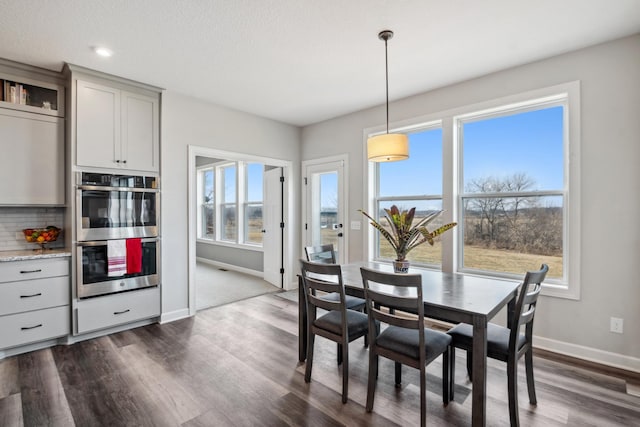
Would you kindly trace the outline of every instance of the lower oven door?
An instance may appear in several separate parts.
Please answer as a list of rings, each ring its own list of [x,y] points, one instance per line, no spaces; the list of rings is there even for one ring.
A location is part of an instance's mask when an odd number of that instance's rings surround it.
[[[138,272],[125,273],[120,276],[113,277],[108,274],[109,259],[106,241],[77,242],[77,297],[84,298],[136,289],[159,285],[160,238],[141,239],[141,265]]]

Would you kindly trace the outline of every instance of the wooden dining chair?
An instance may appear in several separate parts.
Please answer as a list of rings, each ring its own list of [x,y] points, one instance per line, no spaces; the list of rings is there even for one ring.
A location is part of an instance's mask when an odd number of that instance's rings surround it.
[[[348,385],[349,357],[348,344],[356,339],[367,335],[369,322],[367,317],[364,313],[347,308],[341,266],[334,264],[320,264],[301,260],[301,275],[307,307],[307,350],[305,376],[305,382],[310,382],[313,363],[314,343],[316,334],[337,343],[342,354],[342,374],[343,378],[342,397],[342,402],[346,404],[348,397]],[[317,291],[329,293],[336,293],[338,297],[337,301],[325,299],[315,295]],[[327,313],[318,317],[318,308],[327,310]]]
[[[336,264],[336,259],[333,244],[327,244],[325,245],[305,247],[305,253],[308,261],[316,263],[329,264]],[[354,296],[345,295],[345,299],[347,308],[358,311],[363,311],[365,306],[365,300]],[[321,298],[332,301],[337,301],[340,296],[336,293],[327,293],[329,294],[322,295]]]
[[[308,246],[304,248],[307,261],[326,264],[336,264],[336,258],[333,244],[324,244],[326,245]],[[345,295],[345,301],[347,309],[365,312],[365,301],[364,299],[349,295]],[[333,292],[319,296],[323,299],[331,301],[339,301],[339,296],[337,293]],[[338,346],[338,351],[337,356],[338,364],[342,363],[342,357],[341,346]],[[368,347],[368,337],[365,335],[364,346]]]
[[[378,374],[378,362],[379,356],[395,361],[395,382],[398,387],[401,383],[401,372],[403,364],[420,370],[420,398],[421,426],[426,426],[426,366],[443,354],[442,384],[443,388],[443,404],[449,403],[449,344],[452,338],[445,333],[424,327],[424,307],[421,274],[392,274],[361,268],[361,272],[369,321],[369,363],[368,386],[366,408],[367,412],[371,412],[373,408],[375,391]],[[380,333],[380,328],[371,328],[374,322],[390,325]],[[387,311],[390,307],[418,315],[410,315]]]
[[[508,328],[491,323],[488,324],[487,333],[487,356],[507,363],[508,391],[510,422],[512,426],[519,426],[517,379],[517,370],[518,360],[524,355],[529,400],[532,405],[537,404],[534,381],[533,366],[532,336],[533,324],[537,300],[541,290],[541,286],[549,267],[543,263],[540,270],[527,272],[519,289],[514,312],[509,320]],[[473,326],[462,322],[450,329],[448,333],[452,338],[451,348],[450,381],[450,399],[453,399],[455,379],[455,347],[467,350],[467,369],[470,380],[472,376],[472,364]],[[524,327],[524,333],[520,330]]]

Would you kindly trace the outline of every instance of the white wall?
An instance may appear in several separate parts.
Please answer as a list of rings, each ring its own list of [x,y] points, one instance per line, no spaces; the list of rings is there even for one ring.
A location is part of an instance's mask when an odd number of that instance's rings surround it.
[[[537,345],[585,358],[640,371],[640,285],[635,263],[640,261],[640,100],[640,35],[622,39],[507,70],[394,102],[390,107],[391,121],[401,121],[437,112],[576,80],[581,80],[581,201],[582,252],[581,269],[581,299],[577,301],[543,296],[539,305],[534,332]],[[302,159],[307,160],[344,153],[349,153],[349,222],[363,220],[357,211],[363,204],[364,185],[363,178],[363,129],[384,125],[384,107],[380,106],[307,127],[302,132]],[[364,259],[363,226],[361,231],[351,231],[349,253],[351,261]],[[609,333],[609,320],[611,316],[624,318],[624,335]]]
[[[162,238],[162,308],[163,318],[174,318],[187,315],[188,299],[188,149],[190,145],[291,161],[294,166],[290,176],[295,178],[300,176],[300,132],[299,128],[207,103],[169,91],[163,93],[162,106],[161,175],[162,179],[162,205],[161,222]],[[295,216],[291,224],[294,230],[298,230],[299,202],[294,205]],[[295,180],[295,195],[299,194],[299,180]],[[295,247],[292,252],[299,253],[299,247]]]

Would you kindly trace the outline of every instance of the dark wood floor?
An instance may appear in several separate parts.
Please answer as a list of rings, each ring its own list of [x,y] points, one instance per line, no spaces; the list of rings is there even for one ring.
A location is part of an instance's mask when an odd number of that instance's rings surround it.
[[[350,345],[351,366],[349,403],[342,405],[340,372],[335,362],[335,345],[318,337],[311,385],[304,382],[304,365],[297,361],[297,304],[273,294],[199,312],[196,317],[162,325],[152,325],[68,346],[61,346],[0,360],[0,426],[216,426],[411,426],[419,423],[419,391],[417,371],[407,368],[403,371],[403,387],[397,390],[393,384],[393,366],[382,359],[373,414],[365,413],[367,369],[367,352],[360,339]],[[520,371],[520,418],[523,426],[640,426],[640,398],[626,393],[626,380],[568,363],[536,357],[534,361],[538,396],[538,407],[529,406],[522,365]],[[470,386],[465,377],[464,352],[458,351],[456,400],[446,407],[441,404],[440,386],[441,364],[437,361],[428,367],[428,425],[470,425]],[[490,360],[488,377],[487,426],[508,425],[507,387],[504,365]]]

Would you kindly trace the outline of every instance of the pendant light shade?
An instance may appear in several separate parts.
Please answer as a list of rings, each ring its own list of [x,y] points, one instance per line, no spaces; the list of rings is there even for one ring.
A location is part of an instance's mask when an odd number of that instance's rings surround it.
[[[387,134],[389,133],[379,135],[369,138],[367,142],[368,156],[368,161],[379,162],[389,162],[409,159],[409,147],[407,134]]]
[[[386,133],[370,137],[367,142],[367,156],[369,161],[378,162],[388,162],[409,159],[409,146],[407,134],[389,134],[389,111],[388,78],[388,64],[387,41],[394,36],[392,30],[384,30],[379,33],[378,37],[385,42],[385,47],[386,101]]]

